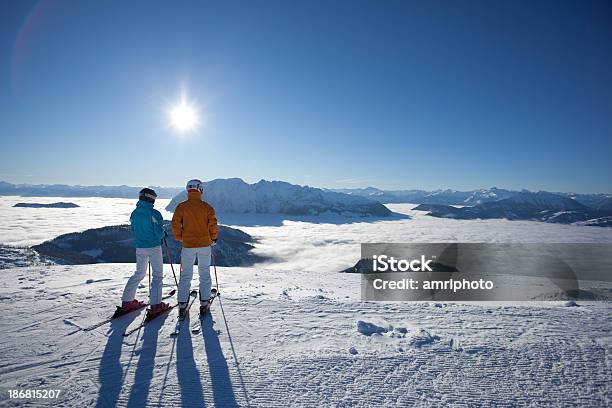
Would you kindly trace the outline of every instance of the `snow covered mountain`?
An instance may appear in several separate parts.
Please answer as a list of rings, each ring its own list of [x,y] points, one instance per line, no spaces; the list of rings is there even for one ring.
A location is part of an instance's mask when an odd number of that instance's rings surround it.
[[[373,187],[369,187],[365,188],[339,189],[325,189],[328,191],[352,195],[353,196],[363,197],[375,200],[384,203],[419,203],[422,198],[428,194],[428,192],[423,190],[383,190]]]
[[[585,206],[574,199],[556,194],[541,191],[536,193],[528,192],[522,192],[514,195],[509,198],[492,203],[487,203],[482,205],[483,208],[504,208],[510,210],[516,209],[519,212],[529,208],[538,209],[569,211],[575,210],[580,211],[588,211],[589,207]]]
[[[429,191],[423,190],[382,190],[372,187],[360,189],[332,189],[328,191],[340,192],[353,195],[374,199],[383,203],[417,203],[432,204],[455,205],[475,205],[485,202],[498,200],[507,198],[517,193],[516,191],[501,189],[494,187],[487,189],[483,189],[467,191],[461,191],[449,189]]]
[[[330,189],[330,191],[340,192],[356,196],[360,196],[374,199],[383,203],[405,203],[428,204],[453,205],[462,205],[473,206],[487,202],[496,201],[512,197],[518,194],[531,192],[524,190],[519,191],[503,189],[495,187],[466,191],[461,191],[449,189],[429,191],[423,190],[382,190],[372,187],[366,188],[344,189]],[[580,194],[559,192],[554,194],[574,199],[576,201],[589,207],[598,208],[605,200],[609,198],[609,194]]]
[[[500,189],[496,187],[491,187],[493,188],[476,190],[472,191],[470,196],[463,201],[463,205],[476,205],[481,204],[487,202],[500,200],[504,199],[509,198],[517,194],[518,192],[504,189]]]
[[[328,213],[351,216],[376,216],[385,217],[391,215],[391,211],[379,202],[363,197],[328,191],[312,187],[296,185],[280,181],[270,181],[262,180],[253,184],[249,184],[238,178],[216,179],[205,183],[203,199],[211,204],[217,212],[229,214],[254,213],[280,213],[292,215],[316,215]],[[179,203],[187,199],[187,193],[183,191],[172,199],[166,210],[173,211]]]
[[[537,193],[527,192],[521,192],[501,200],[482,203],[477,205],[458,208],[446,205],[424,204],[417,206],[414,210],[429,211],[428,215],[436,217],[463,219],[479,219],[502,218],[513,220],[532,220],[563,224],[582,223],[581,225],[602,226],[609,226],[609,222],[606,217],[612,215],[612,211],[602,211],[591,208],[569,197],[542,191]],[[583,223],[588,221],[588,225]]]

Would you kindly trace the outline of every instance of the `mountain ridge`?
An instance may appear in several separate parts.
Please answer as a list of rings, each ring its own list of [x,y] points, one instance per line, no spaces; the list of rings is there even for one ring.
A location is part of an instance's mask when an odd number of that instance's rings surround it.
[[[360,216],[364,217],[375,216],[387,217],[393,213],[378,201],[362,197],[327,191],[313,187],[296,185],[281,181],[271,181],[261,180],[257,183],[249,184],[238,178],[232,179],[216,179],[204,183],[204,189],[203,200],[210,203],[218,213],[232,213],[236,214],[247,213],[268,214],[279,213],[293,215],[318,215],[330,213],[346,216]],[[183,190],[177,194],[167,206],[166,210],[173,212],[178,204],[187,199],[187,193]]]
[[[459,205],[465,205],[472,206],[488,202],[501,200],[507,198],[523,193],[534,193],[526,189],[518,190],[511,190],[495,187],[486,188],[464,191],[451,189],[427,190],[414,189],[408,190],[383,190],[372,187],[365,188],[345,189],[329,189],[329,191],[341,192],[352,195],[368,197],[375,199],[383,203],[403,203],[426,204]],[[605,203],[611,204],[605,200],[612,200],[612,194],[608,193],[597,193],[581,194],[570,192],[557,192],[539,191],[563,196],[574,199],[578,202],[592,208],[597,208]]]
[[[442,218],[463,219],[461,220],[503,218],[510,220],[527,220],[554,223],[607,227],[612,226],[611,218],[612,210],[602,210],[593,208],[581,203],[575,199],[563,195],[540,191],[536,193],[525,191],[504,199],[486,202],[472,206],[456,207],[448,205],[434,204],[420,204],[413,210],[427,211],[430,216]]]
[[[391,190],[385,190],[374,187],[359,188],[319,189],[325,192],[332,192],[362,197],[377,201],[383,204],[390,203],[438,204],[447,205],[475,205],[503,199],[529,190],[512,190],[495,187],[483,188],[464,191],[452,189],[425,190],[421,189]],[[115,186],[105,186],[101,185],[89,186],[61,184],[16,184],[0,181],[0,196],[11,195],[29,197],[39,196],[44,197],[94,197],[117,198],[136,198],[141,187],[123,185]],[[612,204],[612,193],[589,193],[553,192],[551,193],[573,198],[579,202],[592,208],[598,209],[603,206],[603,209],[609,209]],[[184,187],[171,187],[149,186],[157,192],[159,198],[172,198],[182,191]],[[282,181],[268,181],[263,179],[254,184],[263,182],[274,183],[287,183]],[[216,179],[217,180],[239,181],[245,182],[239,178]],[[316,188],[307,186],[301,186],[307,188]]]

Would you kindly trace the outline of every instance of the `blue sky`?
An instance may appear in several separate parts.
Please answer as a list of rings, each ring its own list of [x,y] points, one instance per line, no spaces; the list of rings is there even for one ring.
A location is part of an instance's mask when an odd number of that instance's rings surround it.
[[[612,2],[571,1],[264,1],[222,2],[5,0],[0,3],[0,180],[30,183],[181,185],[190,178],[240,177],[250,182],[265,178],[323,187],[438,188],[468,189],[491,186],[583,192],[612,191]],[[199,109],[202,125],[194,132],[183,136],[168,126],[168,109],[179,101],[182,89]]]

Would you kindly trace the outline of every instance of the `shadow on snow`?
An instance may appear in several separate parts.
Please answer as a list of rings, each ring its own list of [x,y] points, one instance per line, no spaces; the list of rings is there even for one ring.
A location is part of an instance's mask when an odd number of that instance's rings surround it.
[[[130,358],[125,366],[121,363],[122,349],[124,340],[123,333],[140,315],[136,314],[111,321],[111,330],[100,362],[99,373],[100,388],[96,404],[96,408],[113,407],[118,405],[125,378],[130,371],[133,359],[137,355],[138,360],[127,402],[127,407],[138,407],[147,406],[156,364],[155,360],[160,330],[166,318],[160,318],[150,322],[136,334],[136,339],[131,351]],[[162,382],[158,405],[162,407],[162,401],[174,350],[176,346],[176,374],[180,390],[181,406],[206,406],[202,381],[201,373],[195,360],[191,334],[188,322],[185,322],[185,326],[172,346],[168,367]],[[238,407],[230,372],[219,338],[221,331],[214,329],[212,315],[201,320],[205,357],[207,363],[214,406],[231,407]],[[250,405],[243,379],[225,316],[222,303],[218,301],[224,322],[239,380],[246,406]],[[142,341],[140,352],[136,352],[137,344]]]
[[[205,407],[205,402],[203,392],[203,386],[201,382],[200,373],[196,365],[193,352],[192,337],[189,328],[189,321],[182,322],[184,329],[179,333],[177,341],[177,354],[176,367],[181,397],[181,407]]]
[[[121,362],[122,348],[124,339],[123,334],[125,331],[139,315],[137,314],[131,314],[119,319],[112,320],[110,325],[111,329],[100,361],[99,372],[99,377],[100,387],[96,404],[96,408],[111,407],[116,407],[123,384],[125,376],[129,371],[133,357],[133,353],[124,371]],[[132,351],[134,351],[135,345]]]
[[[208,315],[201,321],[202,329],[202,334],[205,344],[205,356],[207,360],[212,388],[214,402],[216,407],[237,407],[238,405],[236,401],[227,361],[223,353],[219,339],[219,332],[214,329],[212,317]]]

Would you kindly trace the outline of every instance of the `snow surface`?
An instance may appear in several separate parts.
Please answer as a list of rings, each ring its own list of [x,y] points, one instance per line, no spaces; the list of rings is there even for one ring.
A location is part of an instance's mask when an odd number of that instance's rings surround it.
[[[612,401],[612,379],[610,318],[612,310],[611,302],[579,303],[580,307],[565,307],[563,302],[499,303],[412,303],[361,302],[359,298],[359,276],[351,274],[285,271],[256,268],[218,268],[222,297],[214,305],[199,334],[184,329],[177,337],[171,337],[176,313],[152,323],[130,337],[122,337],[123,330],[142,321],[143,312],[124,317],[90,332],[81,330],[107,317],[118,301],[123,285],[134,267],[125,263],[88,265],[19,268],[6,270],[0,275],[0,292],[5,316],[0,325],[3,336],[0,345],[0,388],[63,388],[62,400],[35,404],[31,406],[153,406],[157,407],[198,406],[304,407],[325,406],[609,406]],[[17,401],[0,400],[0,407],[20,406]],[[171,272],[166,264],[166,284],[171,285]],[[146,288],[140,288],[139,298],[146,299]]]

